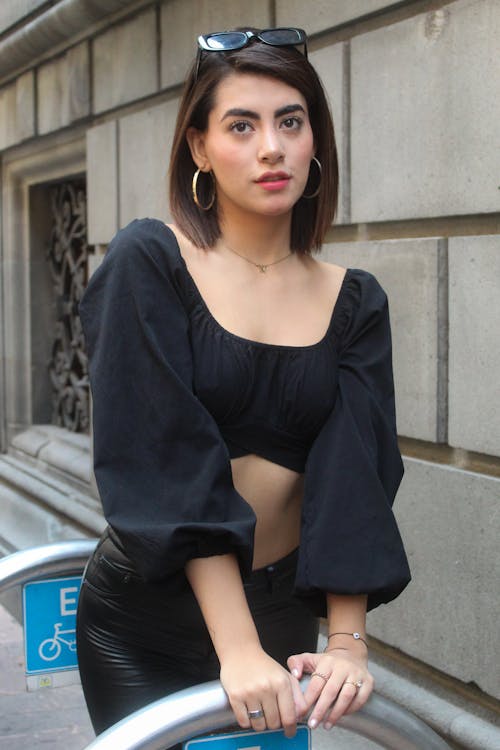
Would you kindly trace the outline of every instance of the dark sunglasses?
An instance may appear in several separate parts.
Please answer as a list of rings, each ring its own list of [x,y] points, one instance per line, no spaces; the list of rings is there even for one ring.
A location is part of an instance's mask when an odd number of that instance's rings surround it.
[[[251,31],[230,31],[216,32],[198,36],[198,51],[195,78],[195,82],[198,76],[202,52],[223,52],[241,49],[250,43],[254,39],[272,46],[303,46],[303,54],[307,60],[307,35],[303,29],[295,28],[273,28],[257,32]]]

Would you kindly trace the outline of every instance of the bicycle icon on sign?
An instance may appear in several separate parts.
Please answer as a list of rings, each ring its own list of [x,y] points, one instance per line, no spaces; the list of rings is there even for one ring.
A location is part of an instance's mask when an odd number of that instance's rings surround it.
[[[76,639],[63,638],[62,635],[75,635],[76,631],[73,627],[73,629],[62,630],[62,623],[54,623],[54,634],[53,636],[42,641],[38,649],[39,656],[45,661],[52,661],[58,658],[62,650],[62,644],[65,644],[71,652],[76,652]]]

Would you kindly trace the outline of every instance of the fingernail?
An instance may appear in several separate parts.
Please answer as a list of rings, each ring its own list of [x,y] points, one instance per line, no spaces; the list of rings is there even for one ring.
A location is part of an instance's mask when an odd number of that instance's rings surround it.
[[[299,672],[297,668],[293,668],[295,669],[292,669],[292,675],[297,678],[298,678],[299,674]]]
[[[313,729],[317,726],[318,723],[316,719],[312,718],[314,719],[310,719],[309,723],[309,727]]]
[[[326,722],[324,725],[324,729],[327,730],[331,730],[333,726],[333,724],[329,722]]]

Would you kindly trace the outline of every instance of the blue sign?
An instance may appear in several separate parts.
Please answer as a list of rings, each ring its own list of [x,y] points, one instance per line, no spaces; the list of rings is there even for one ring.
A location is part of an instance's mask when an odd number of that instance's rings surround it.
[[[68,578],[40,581],[26,584],[23,591],[26,674],[46,673],[77,668],[76,639],[76,615],[78,596],[82,581],[81,577]]]
[[[311,730],[306,726],[299,726],[294,738],[286,738],[283,730],[269,730],[263,732],[243,731],[227,734],[218,734],[191,740],[184,744],[184,750],[310,750],[311,744]]]

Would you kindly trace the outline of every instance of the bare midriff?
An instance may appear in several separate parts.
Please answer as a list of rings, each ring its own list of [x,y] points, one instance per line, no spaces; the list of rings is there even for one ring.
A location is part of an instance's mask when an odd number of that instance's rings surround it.
[[[258,569],[270,564],[284,557],[298,547],[300,539],[300,523],[304,476],[287,468],[271,462],[257,455],[249,454],[232,460],[233,483],[237,491],[252,507],[257,517],[255,536],[253,568]]]

